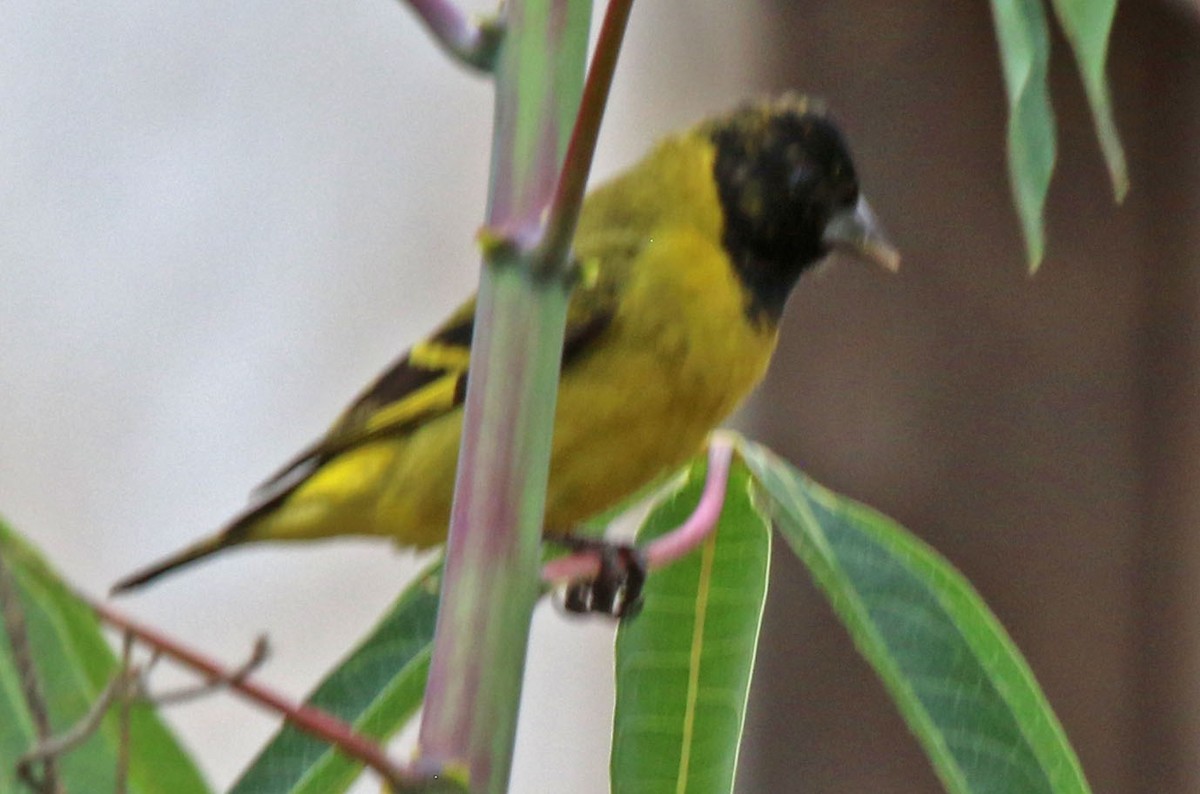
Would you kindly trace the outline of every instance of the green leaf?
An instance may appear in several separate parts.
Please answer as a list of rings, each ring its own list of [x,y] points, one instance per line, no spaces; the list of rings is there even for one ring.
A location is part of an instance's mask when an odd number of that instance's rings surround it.
[[[0,555],[14,578],[26,624],[30,650],[55,735],[66,731],[82,719],[118,670],[118,661],[101,633],[92,609],[79,600],[35,551],[0,520]],[[196,766],[150,707],[139,703],[131,708],[128,778],[129,791],[135,794],[189,794],[209,791]],[[34,723],[23,695],[7,631],[0,641],[0,791],[22,791],[14,773],[16,762],[36,741]],[[62,758],[57,768],[68,792],[112,792],[118,761],[120,732],[115,710],[104,718],[97,733]]]
[[[1055,162],[1055,123],[1049,95],[1048,68],[1050,45],[1047,20],[1041,0],[990,0],[1000,49],[1005,84],[1009,103],[1008,137],[1008,162],[1015,203],[1024,234],[1030,271],[1036,271],[1044,255],[1044,207]]]
[[[399,731],[418,709],[423,699],[438,605],[441,562],[432,565],[406,589],[374,629],[327,678],[323,679],[306,703],[345,720],[364,736],[382,741]],[[347,790],[362,771],[362,765],[290,725],[283,726],[234,785],[229,794],[270,794],[283,793],[333,794]]]
[[[1059,723],[1017,648],[968,582],[941,557],[893,521],[857,503],[828,491],[758,445],[743,441],[742,456],[773,504],[773,515],[785,539],[810,570],[867,661],[872,664],[925,749],[947,790],[956,794],[1057,794],[1089,792],[1087,782]]]
[[[1129,187],[1125,157],[1112,113],[1106,74],[1106,60],[1109,38],[1116,9],[1116,0],[1052,0],[1056,15],[1073,50],[1081,75],[1093,116],[1097,134],[1109,173],[1116,201],[1122,201]]]
[[[642,794],[728,792],[732,789],[766,591],[771,536],[769,522],[752,501],[749,476],[744,464],[735,461],[730,475],[727,497],[716,532],[696,552],[648,577],[643,613],[620,624],[616,645],[616,702],[611,763],[612,791]],[[643,526],[638,539],[643,542],[675,528],[690,515],[704,487],[704,465],[695,463],[686,484],[657,508]]]

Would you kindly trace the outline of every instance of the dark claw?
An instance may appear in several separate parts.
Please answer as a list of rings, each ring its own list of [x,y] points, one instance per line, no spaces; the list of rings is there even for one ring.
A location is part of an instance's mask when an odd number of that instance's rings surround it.
[[[642,608],[642,593],[647,576],[648,564],[643,552],[634,546],[593,539],[567,536],[555,540],[575,551],[594,551],[599,555],[601,564],[600,572],[593,580],[575,582],[566,589],[563,605],[565,609],[578,614],[597,613],[606,614],[619,619],[634,617]]]
[[[570,584],[565,591],[563,603],[563,608],[570,612],[577,614],[586,614],[592,611],[593,598],[592,581],[578,581]]]

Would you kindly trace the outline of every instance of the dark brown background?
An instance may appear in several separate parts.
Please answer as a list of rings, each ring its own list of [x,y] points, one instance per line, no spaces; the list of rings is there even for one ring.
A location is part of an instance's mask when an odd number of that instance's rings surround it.
[[[839,98],[834,109],[851,135],[869,194],[906,257],[901,275],[891,279],[846,263],[805,283],[790,307],[780,355],[756,407],[756,433],[817,478],[896,517],[940,550],[969,576],[1022,647],[1073,741],[1096,792],[1200,792],[1200,346],[1196,316],[1199,301],[1200,51],[1195,11],[1181,4],[1123,3],[1114,29],[1109,77],[1134,185],[1123,207],[1114,206],[1073,61],[1061,36],[1054,40],[1053,89],[1061,145],[1050,202],[1048,257],[1036,277],[1027,276],[1004,161],[1005,99],[987,4],[874,0],[829,4],[779,1],[769,27],[770,45],[779,54],[766,80],[773,88],[800,85]],[[886,696],[790,553],[778,553],[740,786],[746,792],[935,792],[941,788]]]

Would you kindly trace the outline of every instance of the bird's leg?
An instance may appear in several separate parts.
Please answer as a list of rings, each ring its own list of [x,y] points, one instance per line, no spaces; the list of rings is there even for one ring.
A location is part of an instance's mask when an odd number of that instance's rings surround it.
[[[632,545],[615,543],[601,539],[565,534],[550,536],[550,540],[576,553],[593,553],[599,558],[600,570],[594,578],[574,581],[566,589],[563,605],[566,610],[579,614],[594,613],[606,614],[619,619],[632,617],[640,611],[642,604],[642,592],[648,572],[648,562],[643,551]]]

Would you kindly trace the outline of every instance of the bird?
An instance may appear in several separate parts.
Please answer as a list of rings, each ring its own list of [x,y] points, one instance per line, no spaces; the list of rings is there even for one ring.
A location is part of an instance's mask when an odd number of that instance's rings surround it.
[[[543,536],[560,536],[685,464],[764,376],[777,342],[785,304],[799,278],[835,251],[895,271],[900,261],[864,198],[845,138],[822,103],[794,93],[749,102],[660,140],[641,161],[586,194],[570,250],[581,274],[570,298],[558,389]],[[356,398],[321,438],[296,455],[252,493],[248,507],[217,532],[116,583],[114,592],[128,591],[228,548],[258,541],[308,540],[348,534],[386,537],[402,548],[420,550],[445,542],[460,442],[476,307],[472,297],[423,341],[411,347]]]

